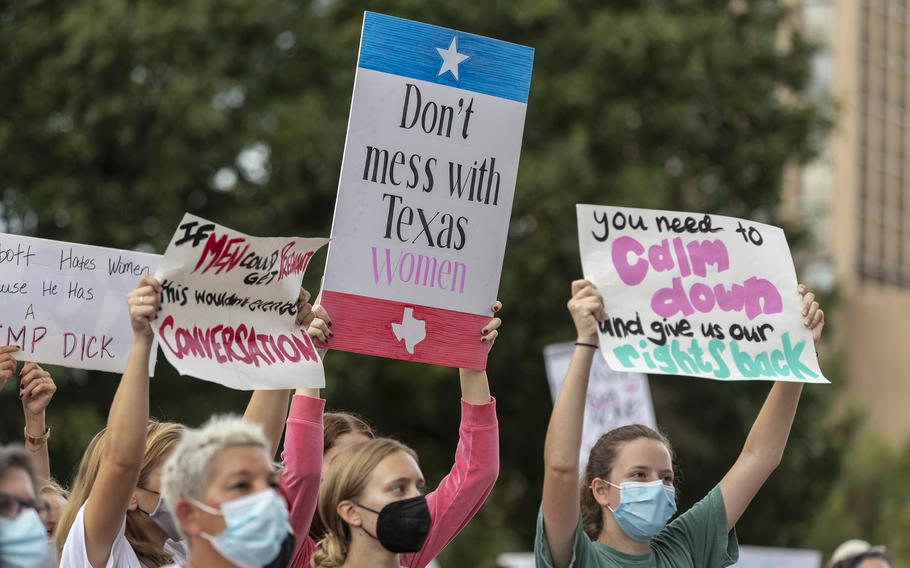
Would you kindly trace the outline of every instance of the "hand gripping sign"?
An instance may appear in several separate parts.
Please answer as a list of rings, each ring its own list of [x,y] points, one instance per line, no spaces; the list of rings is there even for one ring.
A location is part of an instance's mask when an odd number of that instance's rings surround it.
[[[577,205],[579,237],[584,276],[600,288],[609,318],[600,324],[600,345],[610,367],[614,370],[683,375],[724,380],[780,380],[814,383],[828,383],[819,368],[810,330],[803,325],[795,271],[785,235],[780,228],[724,216],[588,205]]]
[[[491,308],[496,299],[518,167],[533,56],[531,48],[453,30],[369,12],[365,14],[348,131],[321,300],[333,319],[335,334],[327,348],[473,369],[485,368],[488,345],[480,341],[480,331],[492,314]]]
[[[83,369],[123,373],[130,347],[132,334],[126,296],[135,286],[141,276],[151,274],[162,258],[158,255],[0,233],[0,345],[17,345],[22,349],[12,354],[16,359]],[[156,359],[154,353],[149,361],[149,373],[153,374]]]
[[[186,213],[169,245],[155,276],[162,284],[162,309],[153,325],[165,356],[180,373],[243,390],[324,387],[323,367],[314,345],[303,327],[296,325],[297,303],[303,274],[313,255],[328,240],[320,238],[259,238],[249,236]]]

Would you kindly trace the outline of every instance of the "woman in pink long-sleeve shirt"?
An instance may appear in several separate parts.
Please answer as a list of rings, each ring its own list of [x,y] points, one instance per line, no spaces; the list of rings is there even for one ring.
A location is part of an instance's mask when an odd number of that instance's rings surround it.
[[[423,568],[447,546],[480,508],[492,489],[498,475],[499,463],[499,438],[494,399],[491,397],[486,372],[460,369],[462,415],[454,466],[437,488],[425,496],[430,522],[429,532],[419,551],[400,555],[400,565],[410,568]],[[315,512],[320,480],[324,472],[323,457],[327,465],[336,454],[347,447],[372,438],[372,432],[364,428],[341,429],[339,437],[334,440],[323,440],[322,417],[324,401],[318,398],[318,390],[301,388],[294,398],[288,420],[283,454],[284,466],[282,481],[290,501],[290,521],[298,541],[291,567],[308,568],[317,547],[316,541],[308,534]],[[311,335],[327,343],[331,336],[329,316],[319,305],[313,308],[317,316],[310,328]],[[483,328],[481,341],[491,345],[498,334],[499,318],[494,318]],[[502,307],[498,301],[493,309],[497,311]],[[369,522],[375,527],[376,515]]]

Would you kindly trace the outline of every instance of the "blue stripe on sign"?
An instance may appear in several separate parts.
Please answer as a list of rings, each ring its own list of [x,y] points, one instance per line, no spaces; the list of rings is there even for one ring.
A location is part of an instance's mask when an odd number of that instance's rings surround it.
[[[393,74],[527,103],[530,84],[534,52],[533,48],[437,26],[370,12],[365,12],[358,67]],[[457,52],[470,57],[458,65],[459,80],[450,72],[439,75],[443,60],[436,48],[448,50],[453,37],[457,38]]]

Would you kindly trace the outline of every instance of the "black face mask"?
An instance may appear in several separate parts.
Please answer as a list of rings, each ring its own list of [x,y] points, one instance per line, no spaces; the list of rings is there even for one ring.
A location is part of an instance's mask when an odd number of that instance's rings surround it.
[[[377,514],[376,536],[363,529],[366,534],[377,540],[387,550],[394,553],[409,553],[418,552],[423,546],[430,530],[431,520],[426,497],[421,495],[413,498],[392,502],[383,507],[381,511],[377,511],[356,503],[358,507]]]
[[[276,558],[268,564],[263,567],[265,568],[288,568],[292,563],[296,540],[293,534],[289,533],[283,542],[280,550]]]

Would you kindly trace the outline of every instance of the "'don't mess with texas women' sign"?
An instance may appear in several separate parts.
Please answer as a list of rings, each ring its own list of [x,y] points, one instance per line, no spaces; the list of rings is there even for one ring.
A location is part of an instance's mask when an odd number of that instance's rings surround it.
[[[489,321],[497,294],[517,174],[533,58],[532,48],[444,28],[369,12],[365,14],[348,131],[321,301],[333,318],[334,334],[328,348],[458,367],[485,368],[488,345],[480,341],[480,329]]]

